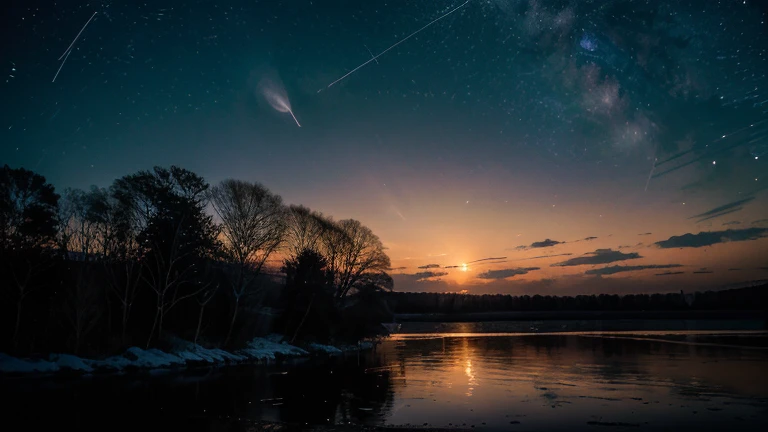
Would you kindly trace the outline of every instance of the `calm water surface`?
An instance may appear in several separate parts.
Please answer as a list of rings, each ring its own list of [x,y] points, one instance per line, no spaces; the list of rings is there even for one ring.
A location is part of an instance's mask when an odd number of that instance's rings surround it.
[[[337,359],[317,359],[271,367],[249,366],[168,373],[64,379],[17,379],[0,381],[6,421],[22,421],[29,430],[47,427],[101,430],[142,427],[194,430],[243,430],[230,419],[272,420],[311,425],[338,423],[464,427],[479,430],[685,430],[762,430],[768,421],[768,336],[764,333],[697,334],[691,331],[595,334],[581,333],[547,335],[529,334],[474,333],[465,330],[462,335],[404,334],[380,344],[374,352]],[[477,329],[468,324],[463,330]]]

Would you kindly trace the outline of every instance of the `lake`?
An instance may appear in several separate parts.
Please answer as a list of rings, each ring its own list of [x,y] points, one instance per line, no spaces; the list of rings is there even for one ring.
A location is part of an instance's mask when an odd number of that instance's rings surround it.
[[[708,325],[690,322],[685,329],[628,331],[614,328],[617,323],[602,323],[602,333],[591,330],[546,334],[534,333],[543,324],[532,322],[505,325],[498,323],[419,323],[422,331],[399,334],[381,343],[374,351],[337,358],[318,358],[268,366],[239,366],[176,372],[160,372],[96,377],[4,379],[0,393],[5,421],[20,421],[29,430],[53,427],[92,430],[144,428],[170,428],[188,430],[247,430],[245,419],[320,425],[347,423],[371,425],[403,425],[486,430],[690,430],[761,430],[768,422],[768,334],[760,330],[722,331],[696,328]],[[576,323],[550,323],[545,326],[572,329]],[[510,327],[527,331],[509,333]],[[447,327],[452,333],[434,332]]]

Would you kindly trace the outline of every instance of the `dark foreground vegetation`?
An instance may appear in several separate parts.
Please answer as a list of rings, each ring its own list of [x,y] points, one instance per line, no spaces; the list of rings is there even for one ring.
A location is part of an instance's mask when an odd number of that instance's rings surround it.
[[[635,318],[658,319],[681,318],[685,319],[740,318],[766,318],[768,309],[768,284],[757,286],[727,290],[686,293],[611,295],[548,296],[472,295],[449,293],[411,293],[391,292],[383,294],[390,309],[397,315],[399,320],[420,320],[469,321],[527,319],[576,319]]]
[[[212,188],[201,176],[179,167],[157,168],[118,178],[109,188],[92,187],[89,191],[66,189],[59,195],[43,176],[24,169],[13,169],[5,165],[0,172],[0,351],[24,356],[64,351],[91,357],[119,352],[130,346],[165,346],[172,335],[213,347],[234,347],[264,333],[279,332],[290,341],[353,341],[378,332],[381,323],[392,319],[378,293],[392,288],[392,281],[386,271],[391,264],[378,237],[356,220],[335,220],[301,206],[284,205],[281,198],[259,184],[227,179]]]

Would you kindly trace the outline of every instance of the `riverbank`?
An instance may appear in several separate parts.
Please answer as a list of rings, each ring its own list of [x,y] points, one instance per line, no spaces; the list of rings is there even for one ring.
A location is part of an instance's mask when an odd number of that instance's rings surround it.
[[[172,349],[165,351],[154,348],[146,350],[138,347],[130,347],[122,354],[101,359],[89,359],[67,354],[54,353],[45,358],[17,358],[0,352],[0,375],[22,376],[29,375],[118,373],[147,370],[170,369],[180,369],[192,367],[268,363],[283,359],[309,357],[313,355],[341,355],[345,353],[374,347],[372,342],[362,342],[356,345],[335,346],[316,344],[308,344],[302,347],[280,342],[282,335],[271,335],[264,338],[255,338],[241,349],[227,351],[217,348],[208,348],[178,339],[172,341]]]

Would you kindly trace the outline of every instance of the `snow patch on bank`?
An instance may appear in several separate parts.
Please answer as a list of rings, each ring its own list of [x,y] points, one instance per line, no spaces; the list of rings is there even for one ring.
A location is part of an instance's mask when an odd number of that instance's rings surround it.
[[[323,353],[331,355],[336,355],[343,354],[342,350],[336,347],[330,345],[326,345],[314,343],[309,344],[309,348],[312,352]]]
[[[130,347],[123,356],[131,360],[131,366],[142,368],[151,368],[149,369],[163,368],[184,365],[185,361],[181,357],[171,354],[166,353],[157,349],[144,350],[137,347]]]
[[[256,338],[249,342],[246,348],[240,350],[240,352],[253,358],[261,360],[274,360],[276,354],[292,357],[296,357],[305,356],[309,354],[308,352],[295,346],[284,343],[275,342],[266,338]]]
[[[50,361],[56,364],[60,370],[69,370],[89,373],[94,370],[92,366],[88,364],[82,359],[76,356],[68,354],[51,354]],[[5,370],[0,367],[0,370]]]
[[[91,366],[95,369],[111,371],[121,371],[131,366],[132,366],[132,361],[126,357],[118,355],[119,356],[115,356],[109,357],[103,360],[82,360]]]
[[[55,363],[43,360],[28,360],[20,359],[1,353],[0,354],[0,371],[7,373],[31,373],[35,372],[42,373],[47,373],[59,371],[59,366]]]
[[[263,338],[254,338],[244,348],[231,352],[216,348],[206,348],[187,341],[176,339],[171,340],[171,353],[155,349],[144,349],[137,347],[129,347],[124,354],[99,360],[85,359],[69,354],[50,354],[49,360],[35,359],[22,359],[0,353],[0,373],[10,374],[53,373],[61,371],[74,371],[82,373],[90,373],[95,371],[118,372],[133,369],[166,369],[209,364],[234,364],[252,361],[261,362],[275,361],[279,357],[307,357],[311,352],[337,355],[346,352],[372,348],[373,344],[369,342],[353,345],[339,347],[310,343],[306,350],[282,341],[281,335],[270,335]]]
[[[314,343],[310,343],[307,347],[312,353],[336,355],[363,350],[368,350],[373,348],[374,344],[369,341],[362,341],[355,345],[337,345],[337,346]]]

